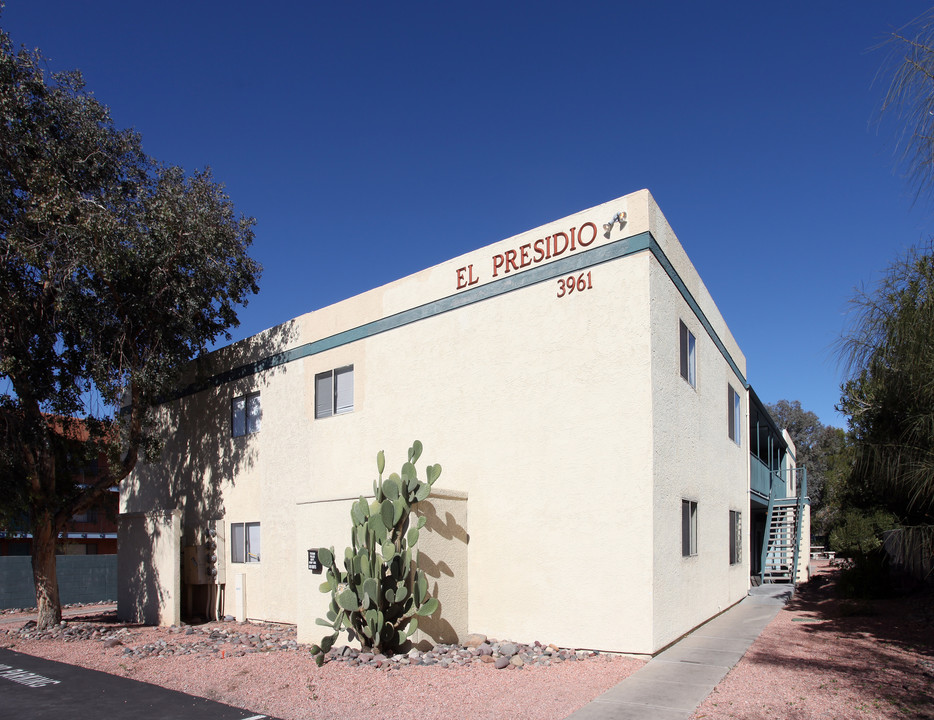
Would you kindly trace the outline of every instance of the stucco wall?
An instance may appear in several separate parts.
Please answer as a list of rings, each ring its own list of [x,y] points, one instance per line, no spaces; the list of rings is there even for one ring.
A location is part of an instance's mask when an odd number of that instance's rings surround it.
[[[176,625],[180,619],[180,561],[181,513],[176,510],[121,514],[118,520],[118,616],[121,620],[156,625]]]
[[[654,513],[654,649],[662,648],[689,630],[743,598],[749,587],[749,550],[747,529],[749,525],[747,412],[748,404],[742,383],[682,295],[657,263],[652,264],[652,311],[653,411],[655,478]],[[679,321],[683,321],[696,338],[696,388],[681,377],[679,359]],[[682,558],[681,519],[682,499],[697,502],[697,554]],[[729,564],[729,511],[742,512],[743,563]],[[741,446],[728,437],[728,384],[742,396]],[[734,361],[745,365],[741,355]]]
[[[431,594],[439,600],[440,610],[429,618],[419,618],[419,628],[411,639],[414,643],[453,643],[466,636],[468,629],[468,513],[467,493],[452,491],[438,491],[417,505],[416,514],[427,518],[416,546],[418,553],[418,565],[426,574]],[[323,547],[334,547],[341,568],[344,549],[350,545],[351,522],[350,509],[356,498],[336,498],[304,501],[298,504],[295,528],[295,557],[297,582],[297,633],[299,642],[318,643],[329,629],[316,624],[316,619],[325,617],[331,597],[329,593],[321,593],[319,587],[325,580],[324,572],[317,574],[308,569],[308,550]],[[419,474],[423,477],[422,464],[418,464]],[[373,495],[363,495],[369,502]],[[340,642],[346,642],[345,634]]]
[[[727,509],[747,510],[748,455],[726,438],[726,383],[733,373],[714,343],[699,342],[699,388],[693,397],[684,393],[677,365],[678,318],[702,313],[742,374],[746,364],[713,303],[647,191],[641,191],[535,229],[290,322],[195,363],[188,375],[193,392],[162,407],[161,421],[168,438],[162,464],[139,467],[120,493],[124,512],[178,507],[186,538],[208,519],[224,520],[228,539],[230,523],[261,521],[262,559],[226,569],[247,574],[247,616],[304,624],[316,609],[307,573],[300,572],[308,546],[346,544],[346,524],[319,518],[305,501],[316,498],[353,498],[370,490],[376,451],[385,449],[388,467],[400,466],[413,439],[424,442],[424,461],[444,466],[436,490],[453,489],[469,494],[470,519],[466,598],[468,631],[523,641],[544,640],[561,645],[648,653],[731,601],[742,582],[740,572],[720,568],[726,561]],[[348,365],[354,366],[354,407],[351,413],[315,420],[314,374]],[[702,556],[687,565],[680,558],[680,497],[693,493],[703,499]],[[263,409],[262,431],[242,438],[230,438],[230,399],[259,390]],[[584,228],[587,245],[532,262],[541,241]],[[213,374],[266,357],[278,360],[206,383]],[[604,234],[602,225],[618,212],[626,211],[628,222]],[[688,610],[678,605],[688,588],[699,603]],[[689,307],[672,279],[677,275],[695,302]],[[650,239],[663,249],[669,275],[653,254]],[[575,292],[561,289],[571,279]]]

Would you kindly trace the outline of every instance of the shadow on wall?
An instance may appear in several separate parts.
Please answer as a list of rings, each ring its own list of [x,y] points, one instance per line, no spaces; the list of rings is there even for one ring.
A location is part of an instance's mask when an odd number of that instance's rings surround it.
[[[417,504],[416,515],[427,518],[418,543],[418,565],[430,579],[431,594],[439,600],[439,608],[431,617],[419,618],[418,631],[413,637],[413,645],[423,650],[430,649],[435,643],[454,644],[466,637],[468,624],[467,601],[468,596],[467,555],[469,540],[467,529],[467,494],[442,491]]]
[[[262,361],[284,351],[299,335],[296,323],[291,321],[259,335],[195,360],[184,375],[181,386],[189,388],[186,395],[157,407],[153,414],[154,434],[164,443],[160,455],[152,462],[140,461],[132,474],[121,484],[119,615],[125,621],[167,624],[179,621],[182,573],[180,558],[182,547],[203,543],[209,523],[225,519],[223,493],[256,464],[258,456],[257,434],[232,435],[232,400],[262,390],[267,380],[274,374],[287,372],[287,365]],[[170,518],[174,513],[179,519],[174,525]]]

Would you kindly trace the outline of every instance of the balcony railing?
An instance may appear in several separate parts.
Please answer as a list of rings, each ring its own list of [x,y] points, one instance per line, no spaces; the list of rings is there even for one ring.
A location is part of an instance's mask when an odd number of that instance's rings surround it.
[[[760,460],[756,456],[751,456],[751,473],[750,484],[751,490],[766,499],[780,499],[792,497],[803,499],[807,497],[806,468],[802,467],[777,470],[771,470]]]

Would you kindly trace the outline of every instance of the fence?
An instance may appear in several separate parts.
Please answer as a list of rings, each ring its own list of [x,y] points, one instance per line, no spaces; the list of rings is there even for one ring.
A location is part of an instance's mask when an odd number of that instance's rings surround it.
[[[98,602],[104,600],[115,600],[117,596],[117,555],[61,555],[56,558],[57,572],[61,602],[65,604]],[[36,603],[31,561],[28,556],[2,556],[0,560],[0,609],[34,607]]]

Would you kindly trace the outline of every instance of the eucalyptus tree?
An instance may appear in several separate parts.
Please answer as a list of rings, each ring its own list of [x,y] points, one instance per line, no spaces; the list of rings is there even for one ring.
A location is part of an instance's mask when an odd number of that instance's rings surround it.
[[[7,33],[0,29],[0,492],[0,502],[7,516],[22,512],[28,519],[40,628],[60,621],[61,611],[55,565],[56,540],[68,519],[92,505],[132,470],[138,458],[159,448],[148,421],[153,403],[173,386],[179,368],[238,322],[237,311],[257,289],[260,266],[248,256],[255,220],[237,215],[222,186],[206,170],[189,175],[178,168],[159,164],[144,153],[138,133],[116,128],[108,109],[86,91],[80,72],[46,74],[42,53],[14,47]],[[101,451],[109,457],[98,476],[82,481],[81,468]]]
[[[769,412],[782,428],[788,431],[795,445],[797,465],[807,467],[807,486],[813,514],[812,518],[822,516],[825,486],[827,482],[842,472],[847,472],[846,463],[842,461],[847,449],[847,437],[841,429],[823,424],[815,413],[804,409],[799,401],[789,401],[784,399],[768,406]]]

